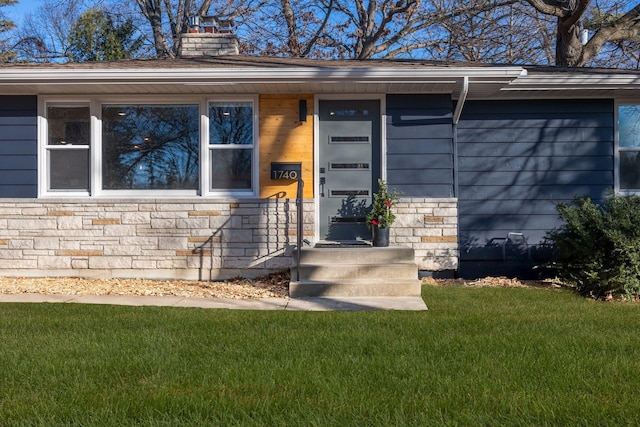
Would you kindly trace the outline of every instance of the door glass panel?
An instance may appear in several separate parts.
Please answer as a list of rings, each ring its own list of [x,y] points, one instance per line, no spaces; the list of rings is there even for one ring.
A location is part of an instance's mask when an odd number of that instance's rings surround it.
[[[330,222],[333,223],[363,223],[366,221],[366,217],[331,217]]]
[[[356,143],[360,144],[364,143],[367,144],[371,141],[370,140],[369,136],[331,136],[330,139],[330,143],[334,144],[339,143]]]
[[[330,196],[332,197],[355,196],[369,196],[369,191],[367,190],[331,190],[330,192]]]
[[[333,117],[365,117],[370,115],[370,109],[360,109],[338,108],[330,110],[329,115]]]
[[[333,170],[342,170],[359,169],[367,170],[371,169],[369,163],[331,163],[330,165],[330,169]]]

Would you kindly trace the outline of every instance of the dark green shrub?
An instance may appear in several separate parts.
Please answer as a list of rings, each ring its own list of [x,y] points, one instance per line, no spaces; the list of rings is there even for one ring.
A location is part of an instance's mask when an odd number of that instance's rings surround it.
[[[548,237],[554,247],[554,266],[557,270],[558,277],[566,283],[576,288],[581,294],[601,298],[611,295],[632,298],[640,295],[640,196],[611,196],[602,204],[595,204],[588,198],[576,198],[573,204],[559,204],[557,209],[564,224],[561,228],[550,233]]]

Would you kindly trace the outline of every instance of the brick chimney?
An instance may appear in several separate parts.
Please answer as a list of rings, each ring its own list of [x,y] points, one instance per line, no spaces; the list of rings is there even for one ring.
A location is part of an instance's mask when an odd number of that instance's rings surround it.
[[[223,56],[222,55],[239,55],[239,41],[236,35],[232,34],[232,21],[228,20],[223,20],[208,16],[203,17],[191,17],[189,20],[190,25],[188,33],[182,34],[181,45],[179,53],[179,57]]]

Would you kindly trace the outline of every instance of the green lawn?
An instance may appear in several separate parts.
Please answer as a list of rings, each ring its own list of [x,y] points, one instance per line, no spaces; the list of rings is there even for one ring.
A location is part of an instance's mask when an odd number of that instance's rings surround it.
[[[424,312],[303,312],[269,311],[257,312],[175,308],[98,306],[67,304],[0,304],[0,425],[76,425],[80,426],[165,425],[399,426],[598,425],[638,425],[640,421],[640,304],[595,302],[564,291],[529,289],[438,287],[425,286],[422,291],[430,311]]]

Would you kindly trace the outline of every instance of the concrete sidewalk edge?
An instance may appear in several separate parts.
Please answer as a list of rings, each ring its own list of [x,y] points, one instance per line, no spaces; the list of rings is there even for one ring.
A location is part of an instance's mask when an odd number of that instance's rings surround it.
[[[246,299],[192,298],[172,296],[129,296],[107,295],[80,295],[36,294],[22,293],[20,294],[0,294],[0,303],[73,303],[119,305],[134,306],[153,306],[207,308],[246,310],[278,310],[301,311],[344,311],[387,310],[423,311],[428,309],[421,297],[356,297],[274,298]]]

